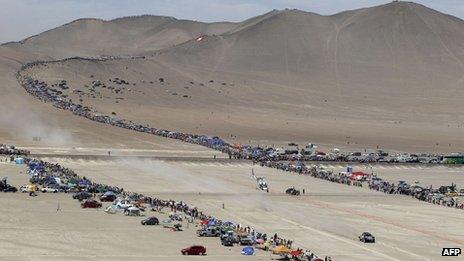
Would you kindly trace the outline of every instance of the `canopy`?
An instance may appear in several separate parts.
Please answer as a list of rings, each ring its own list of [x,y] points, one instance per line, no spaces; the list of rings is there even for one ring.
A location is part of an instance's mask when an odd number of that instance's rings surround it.
[[[68,179],[68,183],[72,183],[77,185],[77,184],[79,180],[77,178],[73,177],[72,177]]]
[[[36,170],[34,171],[41,171],[45,168],[44,167],[43,165],[38,163],[39,162],[30,162],[29,165],[28,164],[30,170],[32,171]]]
[[[82,179],[78,181],[78,185],[81,186],[87,186],[91,184],[91,183],[90,181],[85,179]]]
[[[261,244],[265,243],[264,239],[260,238],[256,240],[256,243]]]
[[[293,250],[289,253],[294,257],[296,257],[301,255],[302,253],[302,251],[300,250]]]
[[[34,192],[38,190],[38,187],[35,185],[27,185],[26,189],[28,193],[29,192]]]
[[[60,184],[62,183],[61,179],[57,177],[54,177],[55,181],[55,183]]]
[[[44,179],[46,183],[53,184],[57,184],[57,179],[56,181],[55,177],[51,176],[46,176]]]
[[[19,158],[15,158],[14,160],[16,164],[20,165],[25,163],[24,158],[18,157]]]
[[[253,247],[249,246],[248,246],[244,248],[243,248],[241,253],[244,255],[253,255],[255,251]]]
[[[112,191],[107,191],[102,195],[105,196],[116,196],[116,194]]]
[[[234,223],[230,221],[226,221],[222,223],[224,224],[222,225],[227,226],[234,226]]]
[[[216,226],[218,224],[217,220],[213,220],[215,219],[211,220],[208,222],[208,226]]]
[[[286,254],[290,253],[290,249],[285,246],[281,245],[277,246],[277,247],[273,249],[273,253],[276,254]]]

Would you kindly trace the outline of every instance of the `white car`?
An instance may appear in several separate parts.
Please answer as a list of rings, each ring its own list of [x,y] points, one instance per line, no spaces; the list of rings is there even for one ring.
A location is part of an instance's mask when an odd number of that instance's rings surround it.
[[[59,192],[59,190],[55,188],[45,187],[43,188],[41,188],[41,192],[46,193],[55,193]]]
[[[114,205],[119,209],[125,210],[129,208],[134,206],[129,200],[121,199],[116,199],[115,203],[112,205]]]

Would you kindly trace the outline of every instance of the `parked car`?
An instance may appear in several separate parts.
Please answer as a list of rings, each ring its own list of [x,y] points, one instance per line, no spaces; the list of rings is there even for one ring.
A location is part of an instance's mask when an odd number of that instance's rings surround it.
[[[285,192],[286,194],[291,195],[297,196],[300,195],[300,191],[296,189],[293,186],[292,188],[288,188]]]
[[[12,186],[11,185],[7,183],[7,178],[2,178],[0,181],[0,193],[1,191],[6,192],[17,192],[18,189],[16,187]]]
[[[60,191],[56,188],[48,187],[44,187],[39,190],[43,193],[57,193]]]
[[[181,250],[181,253],[184,255],[205,255],[206,253],[206,248],[203,246],[198,245],[195,245],[188,247]]]
[[[375,237],[371,234],[368,232],[364,232],[359,236],[359,240],[364,243],[375,243]]]
[[[14,193],[18,191],[18,189],[16,187],[8,185],[9,186],[4,187],[1,191],[6,192],[12,192]]]
[[[141,221],[141,224],[144,225],[159,225],[159,219],[153,216],[151,217],[149,217]]]
[[[464,196],[464,189],[460,189],[460,193],[459,191],[460,196]]]
[[[69,193],[70,192],[72,193],[73,192],[70,187],[66,184],[61,183],[53,186],[51,187],[58,189],[59,192]]]
[[[76,192],[78,193],[73,194],[73,199],[76,199],[80,201],[91,198],[92,196],[92,194],[88,192],[82,191],[80,192]]]
[[[183,229],[182,228],[182,224],[178,223],[176,224],[174,224],[172,228],[173,231],[182,231]]]
[[[82,203],[81,202],[81,207],[84,208],[101,208],[102,206],[103,205],[99,202],[95,200],[87,200]]]
[[[113,194],[108,195],[104,194],[99,197],[99,198],[101,202],[114,202],[112,201],[116,200],[117,196]]]
[[[221,238],[221,244],[224,246],[233,246],[234,244],[234,239],[232,237],[229,236]]]
[[[240,245],[253,245],[254,242],[253,241],[252,237],[249,235],[242,235],[240,236],[239,237],[239,241]]]
[[[201,237],[218,237],[220,236],[220,232],[219,228],[213,227],[206,227],[208,228],[204,228],[197,231],[197,235]]]
[[[222,244],[222,241],[227,239],[227,240],[231,241],[232,244],[238,244],[240,243],[240,239],[237,233],[236,233],[232,231],[228,231],[230,232],[222,233],[220,237]]]
[[[228,232],[223,232],[220,237],[221,241],[227,238],[232,241],[233,244],[237,243],[238,245],[239,241],[239,237],[237,233],[233,231],[226,231]]]
[[[134,206],[132,206],[126,209],[124,209],[124,214],[127,216],[141,216],[142,214],[141,215],[141,210],[138,208]]]

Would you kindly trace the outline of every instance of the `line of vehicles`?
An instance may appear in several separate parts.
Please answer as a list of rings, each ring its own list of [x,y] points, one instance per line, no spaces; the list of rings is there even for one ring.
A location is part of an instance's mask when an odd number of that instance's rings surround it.
[[[112,191],[108,191],[104,193],[97,197],[93,194],[86,191],[80,191],[73,194],[72,198],[81,201],[81,208],[99,208],[103,207],[102,201],[103,202],[113,203],[106,207],[105,212],[109,214],[115,214],[118,212],[123,212],[127,216],[143,216],[143,212],[145,211],[145,207],[137,203],[131,202],[130,200],[122,198],[118,198],[116,194]],[[181,215],[177,213],[171,213],[168,219],[164,220],[161,222],[164,228],[168,228],[174,231],[182,231],[182,224],[180,223],[183,219]],[[154,216],[149,216],[141,220],[141,225],[147,226],[156,225],[160,225],[160,222],[158,218]]]
[[[73,198],[82,201],[81,206],[83,208],[102,208],[102,202],[114,202],[104,211],[111,214],[117,213],[109,210],[116,208],[124,211],[125,214],[131,216],[142,216],[141,212],[143,208],[136,207],[128,202],[123,200],[119,200],[114,192],[108,191],[102,194],[98,197],[100,202],[95,199],[93,199],[94,195],[86,191],[81,191],[73,194]],[[141,220],[140,222],[142,226],[154,226],[162,224],[164,228],[168,228],[174,231],[182,231],[182,224],[177,221],[182,221],[182,218],[180,214],[173,213],[168,216],[170,217],[162,222],[155,216],[149,216]],[[206,247],[195,245],[180,250],[183,255],[206,255]],[[199,233],[203,236],[215,236],[216,232],[214,230],[210,230],[205,233]]]
[[[254,244],[254,241],[251,235],[244,233],[240,234],[234,231],[234,228],[227,226],[207,226],[200,229],[196,232],[199,237],[219,237],[223,246],[232,246],[236,244],[247,246],[250,246]]]
[[[369,152],[362,152],[358,151],[352,152],[341,151],[340,149],[334,148],[329,152],[324,152],[317,150],[318,146],[312,143],[309,143],[303,147],[293,142],[282,148],[277,148],[270,153],[269,157],[276,159],[287,160],[291,159],[295,160],[322,161],[337,161],[350,162],[371,163],[375,162],[384,163],[410,163],[433,164],[464,164],[464,153],[453,153],[448,155],[419,153],[390,153],[383,150],[377,150]]]

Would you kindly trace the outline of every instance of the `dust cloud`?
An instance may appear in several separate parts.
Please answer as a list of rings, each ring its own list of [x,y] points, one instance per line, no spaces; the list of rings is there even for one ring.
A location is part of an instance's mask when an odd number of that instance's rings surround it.
[[[169,162],[147,159],[123,159],[118,162],[118,165],[121,165],[128,169],[134,170],[141,175],[152,175],[154,180],[161,182],[166,184],[165,188],[170,190],[164,192],[190,193],[194,192],[203,193],[235,193],[235,191],[226,181],[210,176],[202,176],[201,173],[197,173],[191,170],[188,170],[174,164],[170,164]]]
[[[15,105],[9,106],[10,110],[6,113],[0,113],[0,125],[4,126],[8,126],[7,130],[10,135],[15,138],[25,140],[43,145],[56,146],[64,146],[72,144],[75,142],[70,132],[66,130],[60,129],[55,126],[50,126],[45,123],[43,119],[36,114],[33,110],[27,107]]]

